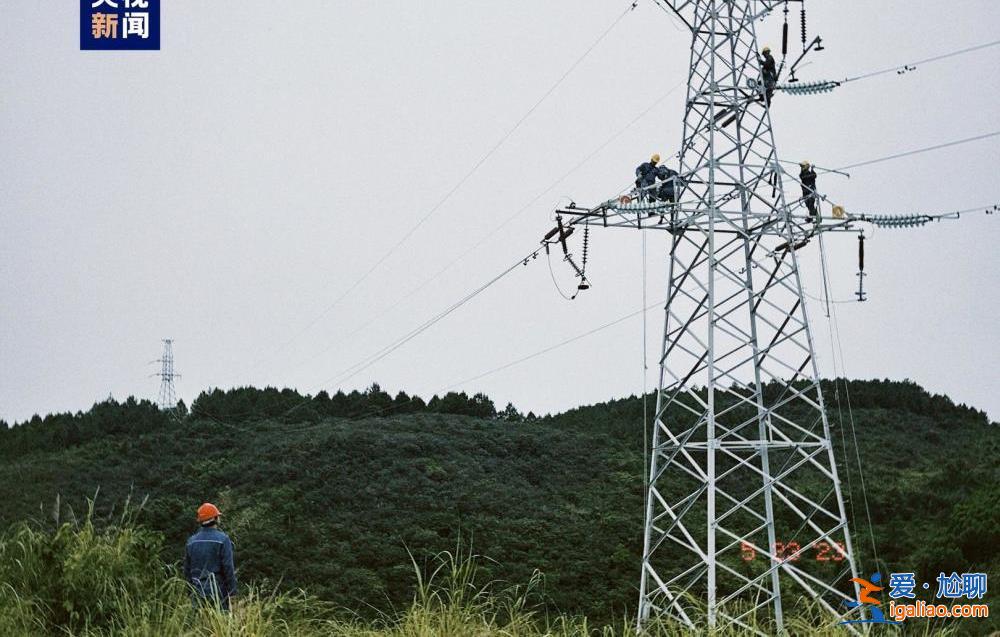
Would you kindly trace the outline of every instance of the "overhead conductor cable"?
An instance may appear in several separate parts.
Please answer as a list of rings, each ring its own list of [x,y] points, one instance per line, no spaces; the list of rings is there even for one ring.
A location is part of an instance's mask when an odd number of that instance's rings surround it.
[[[566,79],[624,18],[629,13],[635,8],[637,2],[632,2],[569,67],[556,81],[521,117],[464,175],[454,186],[366,271],[307,324],[277,347],[268,357],[272,356],[286,347],[302,334],[318,323],[323,317],[366,280],[433,215],[470,179],[489,158],[493,156],[522,125],[556,90]]]

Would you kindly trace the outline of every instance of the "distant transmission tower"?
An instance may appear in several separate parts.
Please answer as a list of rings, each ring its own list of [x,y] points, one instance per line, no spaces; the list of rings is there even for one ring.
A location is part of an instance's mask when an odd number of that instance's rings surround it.
[[[787,6],[783,0],[658,0],[683,20],[693,36],[679,168],[681,181],[676,204],[622,197],[587,210],[573,205],[559,211],[577,225],[666,230],[670,247],[666,313],[647,493],[638,626],[656,617],[670,617],[692,628],[740,626],[765,635],[785,630],[784,609],[803,598],[827,610],[832,621],[863,618],[864,609],[855,603],[857,571],[804,302],[795,250],[822,229],[805,216],[803,201],[786,202],[761,75],[755,22],[773,9]]]
[[[180,374],[174,372],[174,360],[172,347],[173,339],[163,339],[164,349],[162,357],[153,362],[161,363],[161,371],[153,376],[159,376],[161,381],[158,404],[160,409],[167,410],[176,408],[176,396],[174,384],[174,379],[180,377]]]

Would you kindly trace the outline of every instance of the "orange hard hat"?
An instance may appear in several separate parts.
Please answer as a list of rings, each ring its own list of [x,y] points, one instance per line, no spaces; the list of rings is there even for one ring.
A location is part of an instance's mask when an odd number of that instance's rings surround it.
[[[205,502],[197,509],[197,521],[201,523],[205,522],[221,515],[221,513],[217,507],[213,504]]]

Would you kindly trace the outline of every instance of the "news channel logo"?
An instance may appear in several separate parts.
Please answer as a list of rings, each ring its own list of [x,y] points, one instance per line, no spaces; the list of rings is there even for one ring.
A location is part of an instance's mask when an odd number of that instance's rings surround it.
[[[80,0],[80,50],[160,50],[160,0]]]

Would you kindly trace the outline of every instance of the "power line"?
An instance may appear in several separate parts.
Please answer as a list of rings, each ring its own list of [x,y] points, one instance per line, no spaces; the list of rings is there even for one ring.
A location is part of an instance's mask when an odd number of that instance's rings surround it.
[[[849,77],[839,81],[829,80],[824,80],[808,82],[798,82],[792,79],[787,83],[777,86],[778,89],[793,95],[808,95],[828,92],[844,84],[882,75],[888,73],[894,72],[899,76],[915,70],[921,65],[998,45],[1000,40],[994,41],[943,54],[917,61],[895,66],[853,77]]]
[[[376,353],[349,367],[321,384],[320,388],[330,382],[339,384],[349,379],[373,365],[401,347],[474,298],[520,266],[527,265],[528,261],[534,259],[542,248],[536,248],[497,275],[478,287],[458,301]]]
[[[1000,44],[1000,40],[994,40],[994,41],[958,50],[917,61],[895,66],[853,77],[846,78],[840,82],[845,83],[869,78],[892,72],[905,72],[920,65],[995,46]]]
[[[667,299],[663,299],[657,303],[652,304],[579,334],[499,366],[460,381],[454,382],[433,392],[436,395],[500,372],[531,360],[617,325],[658,306],[662,307]],[[377,415],[398,408],[402,405],[393,405],[372,413],[371,415]],[[413,396],[403,406],[412,402],[418,397]]]
[[[467,250],[375,318],[379,318],[440,276],[481,245],[501,229],[521,214],[616,139],[628,129],[650,112],[678,88],[683,82],[673,87],[648,107],[552,184],[496,227]],[[340,382],[347,380],[374,364],[422,333],[473,298],[514,269],[522,260],[517,263],[449,308],[437,315],[392,344],[346,369],[334,377]],[[842,167],[836,170],[859,167],[1000,135],[1000,131],[995,132],[875,159]],[[521,362],[517,361],[486,373],[469,380],[474,380]],[[560,344],[530,356],[526,360],[561,346]],[[371,323],[370,321],[351,333],[356,333]],[[604,329],[607,325],[587,333]],[[610,28],[600,37],[602,38],[609,32]],[[568,340],[565,344],[583,336]],[[341,379],[342,374],[349,374]],[[621,20],[623,14],[616,22]]]
[[[471,167],[457,183],[394,244],[366,271],[307,324],[276,348],[270,355],[271,356],[282,350],[302,334],[318,323],[323,317],[363,283],[400,247],[464,185],[510,138],[522,125],[555,91],[565,80],[623,19],[629,13],[635,8],[635,3],[631,3],[570,66],[558,79],[484,155],[477,161]]]
[[[331,383],[339,384],[349,379],[383,359],[446,317],[503,278],[519,266],[523,266],[536,257],[541,250],[537,248],[456,302],[384,348],[338,373],[317,386],[318,390]],[[665,303],[665,299],[618,318],[602,325],[490,370],[451,384],[434,393],[446,391],[460,385],[475,381],[528,361],[532,359],[614,326]],[[283,417],[312,399],[309,398],[294,406],[282,415]]]
[[[882,162],[944,148],[976,141],[1000,135],[1000,131],[993,132],[927,147],[908,151],[857,163],[839,167],[834,170],[845,170]]]
[[[442,393],[463,385],[484,378],[521,364],[615,326],[657,307],[662,307],[667,299],[663,299],[658,302],[647,306],[586,331],[504,364],[467,378],[452,383],[433,392],[433,396]],[[205,416],[219,424],[239,430],[240,427],[204,410],[192,404],[192,414]],[[367,414],[368,417],[378,416],[386,412],[398,409],[415,401],[419,397],[415,395],[402,404],[394,404]],[[307,394],[303,399],[275,418],[282,418],[306,404],[312,402],[313,397]]]
[[[545,190],[538,194],[529,202],[516,211],[478,241],[438,271],[370,320],[360,326],[349,334],[345,338],[355,335],[364,329],[438,278],[521,214],[616,139],[628,129],[654,109],[680,86],[683,82],[674,86],[577,164]],[[377,358],[369,363],[367,358],[343,370],[324,384],[336,379],[338,383],[349,379],[383,358],[411,340],[485,289],[481,288],[442,314],[432,319],[430,323],[421,326],[406,336],[403,342],[387,346],[372,356]],[[996,132],[876,159],[866,161],[836,169],[841,170],[863,166],[886,161],[910,155],[1000,135],[1000,131]],[[340,339],[325,349],[320,354],[327,352],[344,339]],[[350,375],[341,378],[345,373]],[[493,279],[487,286],[495,282]]]
[[[850,400],[849,387],[842,343],[840,337],[839,323],[836,314],[836,310],[834,306],[831,310],[831,321],[832,325],[831,336],[831,351],[833,351],[834,343],[832,339],[835,332],[836,336],[836,343],[840,356],[840,368],[843,375],[843,383],[849,418],[849,422],[857,464],[870,541],[872,546],[874,560],[877,568],[879,563],[877,544],[875,540],[870,506],[866,486],[862,460],[860,454],[853,411]],[[845,466],[849,462],[849,458],[845,458]],[[838,397],[838,410],[839,408],[839,395]],[[836,369],[835,371],[835,383],[836,381]]]
[[[655,109],[679,88],[686,83],[682,80],[669,89],[642,111],[544,189],[452,260],[435,273],[411,289],[404,295],[352,331],[312,356],[310,361],[322,356],[347,339],[359,333],[412,297],[450,270],[462,260],[486,243],[499,232],[550,193],[561,183],[595,157],[623,134]]]
[[[643,475],[644,495],[643,504],[644,510],[648,504],[649,464],[649,429],[648,406],[648,390],[647,386],[648,376],[647,312],[646,304],[647,300],[647,233],[643,232],[641,236],[642,286],[642,360],[642,406],[643,416],[642,420],[643,440]],[[666,298],[662,303],[666,306]]]
[[[472,382],[516,366],[582,339],[626,321],[656,307],[662,307],[665,302],[665,299],[657,303],[652,304],[613,320],[600,326],[574,336],[547,347],[476,375],[454,383],[443,388],[437,392],[446,391],[467,383]]]
[[[679,83],[668,91],[590,154],[545,190],[505,220],[477,242],[434,274],[371,320],[360,326],[347,336],[356,334],[442,275],[459,261],[484,243],[497,232],[521,214],[564,179],[589,160],[657,106],[677,88]],[[366,359],[347,368],[332,378],[325,381],[324,385],[334,379],[339,383],[347,380],[369,367],[411,340],[491,285],[515,267],[519,261],[505,272],[469,296],[404,337],[402,341],[387,347],[371,356],[376,358],[370,362]],[[836,169],[841,170],[863,166],[942,148],[1000,135],[1000,131],[982,135],[866,161]],[[336,345],[339,341],[328,347],[324,352]],[[341,378],[344,373],[349,375]]]

